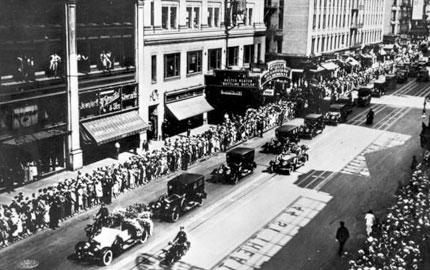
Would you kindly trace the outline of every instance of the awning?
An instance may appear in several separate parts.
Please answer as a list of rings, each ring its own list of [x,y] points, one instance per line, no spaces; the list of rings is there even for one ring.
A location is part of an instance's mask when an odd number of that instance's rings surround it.
[[[132,111],[123,113],[90,121],[81,124],[83,128],[88,134],[91,139],[99,145],[118,140],[122,138],[137,134],[142,131],[148,128],[148,126],[138,114],[137,111]],[[84,135],[83,137],[84,141],[85,139]]]
[[[170,111],[179,121],[210,111],[215,110],[206,100],[204,96],[199,96],[167,104],[166,105]]]
[[[317,69],[310,69],[310,71],[315,73],[324,71],[325,70],[320,64],[319,66],[318,64]]]
[[[57,136],[60,136],[66,134],[67,132],[63,130],[55,129],[50,129],[52,130],[40,131],[32,134],[22,135],[15,138],[4,141],[3,144],[11,145],[15,145],[17,146],[35,142]]]
[[[332,62],[322,62],[321,65],[324,69],[329,70],[334,70],[340,67],[336,64]]]
[[[358,61],[351,57],[348,57],[346,60],[346,62],[352,65],[353,66],[361,65],[360,64]]]

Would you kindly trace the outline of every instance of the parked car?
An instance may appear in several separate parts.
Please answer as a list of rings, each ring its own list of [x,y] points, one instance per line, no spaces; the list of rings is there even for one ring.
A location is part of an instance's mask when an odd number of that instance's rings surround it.
[[[322,114],[309,114],[304,117],[304,125],[300,127],[299,134],[300,138],[309,138],[311,139],[322,132],[324,130],[325,126],[324,118]]]
[[[418,73],[419,67],[419,66],[418,62],[414,61],[416,62],[412,62],[411,65],[409,73],[409,77],[416,77]]]
[[[300,141],[299,134],[299,126],[297,125],[283,125],[280,127],[276,128],[275,133],[277,139],[282,142],[287,141],[294,143],[298,143]]]
[[[286,174],[288,175],[302,166],[310,159],[307,153],[308,147],[304,145],[295,145],[291,150],[286,152],[282,153],[275,158],[275,160],[270,161],[268,171],[281,174]]]
[[[345,104],[340,104],[336,103],[330,105],[329,110],[324,116],[324,120],[325,124],[329,125],[333,125],[335,126],[340,123],[346,122],[348,114],[347,107]]]
[[[241,147],[237,147],[227,152],[226,157],[226,165],[222,165],[217,169],[212,172],[213,177],[217,180],[213,182],[222,182],[234,184],[237,184],[241,178],[243,178],[248,175],[252,174],[257,165],[254,160],[255,150],[251,148]]]
[[[276,138],[272,138],[271,140],[263,144],[261,152],[266,153],[279,154],[281,153],[288,142],[282,142],[280,141]]]
[[[155,218],[172,222],[177,221],[180,216],[189,211],[203,204],[203,200],[207,197],[205,190],[205,180],[203,175],[190,173],[183,173],[170,180],[167,184],[168,191],[166,195],[162,195],[158,200],[150,203],[149,206],[152,211],[154,219]]]
[[[397,83],[404,83],[406,82],[408,77],[408,73],[406,69],[398,69],[396,72],[396,77]]]
[[[358,97],[356,103],[359,106],[366,107],[364,106],[369,106],[371,101],[372,95],[372,86],[368,85],[364,86],[361,86],[358,90]]]
[[[130,218],[126,218],[117,223],[118,222],[112,223],[112,227],[103,227],[88,239],[88,241],[84,241],[78,242],[75,246],[75,254],[78,260],[87,261],[98,261],[101,265],[106,266],[110,264],[115,256],[132,247],[138,244],[144,243],[147,240],[151,233],[151,225],[147,222],[153,222],[148,219]]]
[[[354,103],[353,97],[356,96],[357,91],[352,91],[349,96],[343,95],[339,96],[338,99],[332,104],[344,104],[345,106],[345,108],[344,108],[348,114],[352,113],[353,109]]]
[[[417,75],[417,81],[429,81],[429,73],[427,67],[420,67]]]
[[[375,97],[382,97],[380,96],[384,95],[386,86],[386,81],[385,77],[381,77],[383,78],[380,78],[374,82],[374,88],[373,86],[372,96]]]

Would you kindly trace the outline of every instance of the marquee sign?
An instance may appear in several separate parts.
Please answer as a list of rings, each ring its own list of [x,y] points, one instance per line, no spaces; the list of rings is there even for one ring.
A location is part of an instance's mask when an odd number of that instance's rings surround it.
[[[261,75],[260,82],[260,86],[262,87],[269,82],[275,79],[291,79],[291,69],[286,66],[286,62],[283,60],[276,60],[268,63],[268,69]]]

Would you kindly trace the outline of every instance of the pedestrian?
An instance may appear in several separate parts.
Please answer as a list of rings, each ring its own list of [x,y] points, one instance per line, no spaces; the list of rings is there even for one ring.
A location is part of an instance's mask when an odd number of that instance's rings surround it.
[[[372,210],[370,210],[366,213],[365,217],[366,227],[366,232],[368,236],[370,236],[372,232],[372,228],[375,223],[375,215],[374,215]]]
[[[119,160],[120,146],[120,144],[121,143],[117,142],[113,145],[115,146],[116,155],[116,159]]]
[[[344,246],[350,235],[348,230],[345,226],[345,224],[342,220],[340,223],[340,227],[338,229],[336,234],[336,238],[339,243],[338,255],[341,256],[343,251]]]
[[[417,159],[415,155],[413,155],[412,160],[411,166],[411,170],[414,171],[416,168],[418,164],[418,163]]]
[[[187,122],[187,137],[190,137],[191,131],[191,122],[189,119]]]

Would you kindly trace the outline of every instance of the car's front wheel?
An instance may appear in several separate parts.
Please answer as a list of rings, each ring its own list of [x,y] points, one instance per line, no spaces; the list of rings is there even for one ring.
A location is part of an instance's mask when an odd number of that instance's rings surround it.
[[[112,250],[111,250],[107,248],[102,252],[101,261],[102,265],[105,266],[106,266],[110,265],[113,259],[113,254]]]
[[[141,237],[139,239],[139,243],[142,244],[146,242],[148,238],[148,232],[145,230],[144,230]]]
[[[171,222],[176,222],[179,218],[179,212],[177,208],[176,207],[172,210],[171,217]]]

